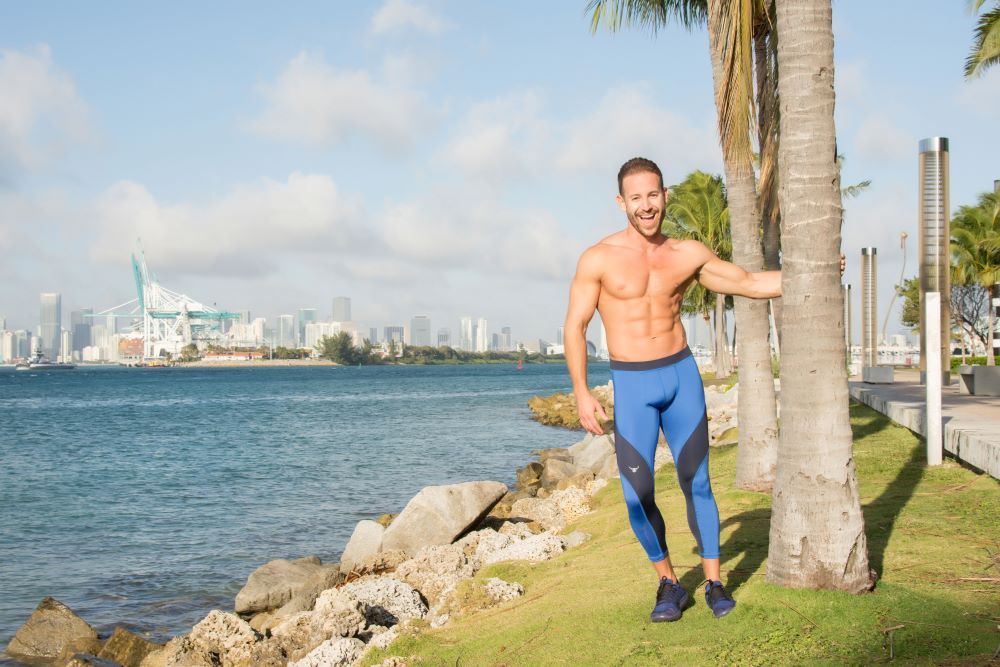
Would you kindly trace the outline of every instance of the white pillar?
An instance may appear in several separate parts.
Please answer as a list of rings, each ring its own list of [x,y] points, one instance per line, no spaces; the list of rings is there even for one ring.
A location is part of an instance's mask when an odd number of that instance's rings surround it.
[[[938,465],[942,463],[943,450],[942,427],[942,374],[940,349],[942,333],[940,323],[941,297],[940,292],[925,292],[924,297],[924,333],[926,337],[926,404],[925,409],[926,421],[925,436],[927,448],[927,465]]]

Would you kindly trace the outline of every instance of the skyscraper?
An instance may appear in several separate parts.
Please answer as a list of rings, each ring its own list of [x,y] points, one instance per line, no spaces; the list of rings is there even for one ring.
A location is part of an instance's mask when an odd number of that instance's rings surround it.
[[[92,309],[88,308],[71,312],[71,331],[74,349],[78,350],[91,345],[91,326],[92,322],[89,316],[93,313]]]
[[[305,328],[308,323],[317,321],[317,309],[313,308],[300,308],[298,312],[298,325],[299,341],[306,341]]]
[[[411,318],[410,335],[410,344],[416,346],[431,346],[431,324],[429,318],[423,315],[418,315]]]
[[[40,340],[39,345],[43,354],[51,360],[56,360],[60,353],[61,335],[61,295],[57,293],[41,293],[40,298],[40,311],[39,328]]]
[[[351,321],[351,302],[350,298],[341,296],[342,297],[334,297],[333,301],[332,316],[332,320],[340,322]]]
[[[473,351],[474,347],[473,330],[473,324],[471,316],[463,316],[460,320],[459,343],[459,349],[463,351]]]
[[[387,344],[390,341],[395,341],[398,346],[404,343],[404,327],[400,326],[386,326],[384,329],[384,340]]]
[[[278,317],[275,345],[277,347],[295,348],[297,345],[296,336],[295,317],[289,314],[285,314]]]
[[[487,321],[485,318],[480,317],[477,322],[476,339],[476,343],[475,352],[486,352],[489,348],[489,343]]]
[[[511,335],[511,327],[502,327],[500,336],[499,337],[499,351],[513,351],[513,343]]]
[[[439,329],[437,333],[437,346],[451,346],[451,340],[450,329],[446,327]]]
[[[378,343],[378,338],[377,327],[370,327],[369,332],[368,341],[374,345]]]

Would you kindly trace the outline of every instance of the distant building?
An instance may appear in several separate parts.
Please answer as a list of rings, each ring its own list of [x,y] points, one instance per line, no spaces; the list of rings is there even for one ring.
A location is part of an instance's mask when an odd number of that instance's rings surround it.
[[[601,320],[600,329],[600,344],[596,356],[600,359],[604,360],[609,359],[609,352],[608,350],[606,328]]]
[[[475,352],[487,352],[489,345],[487,321],[485,318],[480,317],[477,322],[476,327],[476,343]]]
[[[556,345],[560,345],[560,346],[564,345],[564,326],[559,326],[556,330]]]
[[[13,331],[2,330],[0,333],[0,362],[9,363],[16,358],[15,345],[15,335]]]
[[[432,346],[431,333],[431,324],[430,320],[427,316],[419,315],[411,318],[410,335],[410,344],[416,346]]]
[[[377,327],[370,327],[369,332],[368,341],[373,345],[377,345],[379,340],[378,336]]]
[[[446,327],[442,328],[439,328],[437,334],[437,344],[439,347],[444,346],[451,346],[451,336],[450,329]]]
[[[306,339],[305,334],[305,327],[310,322],[315,322],[318,320],[317,313],[317,309],[313,308],[300,308],[298,312],[298,340],[303,343]]]
[[[459,350],[472,352],[474,348],[473,323],[471,316],[464,316],[460,318],[459,339]]]
[[[511,334],[511,327],[502,327],[499,337],[499,346],[497,349],[500,351],[511,351],[514,349]]]
[[[39,345],[43,354],[54,361],[60,355],[61,335],[62,326],[61,321],[61,295],[57,293],[40,293]]]
[[[384,329],[384,340],[387,344],[391,341],[396,341],[397,346],[403,344],[405,340],[405,334],[404,327],[400,326],[386,326]]]
[[[293,348],[297,347],[297,334],[295,324],[295,316],[288,314],[278,316],[275,347],[280,347]]]
[[[351,298],[341,296],[333,298],[332,316],[331,320],[342,322],[351,321]]]
[[[91,330],[93,309],[88,308],[71,312],[71,331],[74,350],[78,350],[91,345]]]
[[[72,361],[73,357],[73,341],[72,334],[69,330],[63,329],[60,335],[60,349],[63,351],[58,359],[60,361]]]
[[[305,326],[303,347],[318,354],[317,346],[324,337],[334,336],[342,331],[342,326],[340,322],[310,322]]]

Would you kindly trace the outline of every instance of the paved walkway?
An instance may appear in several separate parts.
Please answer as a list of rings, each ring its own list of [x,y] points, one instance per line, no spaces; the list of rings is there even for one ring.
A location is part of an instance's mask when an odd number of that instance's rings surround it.
[[[960,393],[956,377],[953,373],[953,383],[942,391],[944,449],[962,461],[988,473],[995,478],[1000,479],[1000,397],[972,396]],[[894,384],[868,384],[856,379],[849,382],[851,396],[920,435],[924,435],[926,426],[925,407],[925,387],[919,384],[919,371],[896,370]]]

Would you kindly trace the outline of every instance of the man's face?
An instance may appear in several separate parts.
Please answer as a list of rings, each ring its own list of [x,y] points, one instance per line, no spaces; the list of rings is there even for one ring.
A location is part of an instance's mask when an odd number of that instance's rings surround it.
[[[642,171],[630,174],[622,180],[622,192],[617,198],[619,205],[626,214],[629,222],[640,234],[647,238],[653,238],[659,235],[664,215],[667,198],[667,193],[656,173]]]

